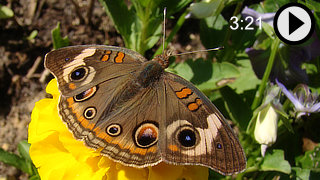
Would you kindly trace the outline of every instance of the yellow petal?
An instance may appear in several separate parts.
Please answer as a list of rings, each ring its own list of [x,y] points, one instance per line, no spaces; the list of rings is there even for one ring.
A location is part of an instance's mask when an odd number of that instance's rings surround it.
[[[201,180],[207,180],[208,178],[209,173],[208,168],[199,166],[184,166],[170,165],[162,162],[155,166],[151,167],[149,167],[150,172],[149,173],[149,178],[147,179],[154,180],[164,180],[162,179],[169,180],[183,179],[190,180],[194,180],[192,179]],[[165,179],[164,177],[165,174]]]
[[[56,79],[52,79],[48,84],[46,88],[46,92],[54,96],[60,97],[59,96],[60,94],[59,93],[57,81]]]
[[[111,167],[110,169],[110,173],[107,174],[108,180],[129,180],[136,179],[147,180],[148,175],[148,169],[146,168],[137,168],[121,165],[123,164],[117,163],[116,164],[116,165]]]

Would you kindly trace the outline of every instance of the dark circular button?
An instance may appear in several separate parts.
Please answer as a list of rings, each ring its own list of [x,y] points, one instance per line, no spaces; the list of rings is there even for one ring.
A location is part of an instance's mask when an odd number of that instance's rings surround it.
[[[293,45],[301,44],[306,41],[311,37],[314,32],[315,24],[314,16],[310,9],[303,5],[299,3],[288,3],[280,8],[276,13],[274,19],[273,24],[275,32],[279,39],[288,44]]]

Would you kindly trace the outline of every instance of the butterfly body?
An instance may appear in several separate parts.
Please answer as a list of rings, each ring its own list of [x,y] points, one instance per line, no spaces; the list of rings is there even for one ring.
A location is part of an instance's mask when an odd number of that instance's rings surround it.
[[[93,46],[75,46],[58,49],[47,54],[45,65],[57,78],[61,95],[58,106],[60,115],[76,139],[83,140],[87,146],[98,150],[103,155],[123,164],[140,168],[157,164],[162,161],[174,164],[186,165],[190,164],[207,166],[223,174],[230,174],[242,171],[246,167],[246,162],[242,147],[224,118],[208,98],[189,82],[178,76],[164,71],[168,64],[166,56],[161,56],[149,61],[139,54],[128,49],[110,46]]]

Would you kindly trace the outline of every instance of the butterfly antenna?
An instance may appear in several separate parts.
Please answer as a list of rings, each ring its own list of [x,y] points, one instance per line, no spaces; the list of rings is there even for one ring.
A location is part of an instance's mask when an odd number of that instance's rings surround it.
[[[163,12],[164,16],[162,17],[164,17],[163,22],[163,36],[162,45],[163,47],[162,54],[164,54],[165,48],[165,44],[166,30],[166,7],[165,7]]]
[[[177,56],[191,54],[202,52],[217,51],[225,48],[223,47],[218,47],[216,48],[207,49],[203,50],[199,50],[187,52],[175,54],[169,55],[172,56]]]

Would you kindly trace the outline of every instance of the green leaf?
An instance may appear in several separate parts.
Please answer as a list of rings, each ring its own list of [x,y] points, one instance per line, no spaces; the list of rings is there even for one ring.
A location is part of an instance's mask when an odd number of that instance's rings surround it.
[[[236,30],[231,30],[229,27],[228,29],[230,35],[229,39],[225,39],[224,43],[227,43],[222,45],[226,46],[226,47],[222,52],[223,58],[221,58],[225,61],[231,61],[235,58],[242,58],[242,56],[246,48],[251,47],[252,47],[257,39],[257,33],[258,35],[260,31],[254,30],[245,31],[240,29]],[[223,57],[225,56],[227,56],[228,57]]]
[[[307,6],[307,7],[313,11],[313,13],[315,20],[316,24],[315,22],[317,32],[319,33],[320,25],[320,3],[319,1],[311,0],[303,1],[299,0],[298,2],[303,4]]]
[[[27,38],[27,40],[31,41],[35,39],[38,34],[38,31],[37,30],[33,30]]]
[[[190,59],[182,63],[176,64],[172,63],[169,68],[169,71],[174,73],[182,77],[196,85],[200,90],[205,92],[210,91],[217,89],[221,87],[219,83],[222,81],[226,80],[227,84],[230,80],[231,83],[236,77],[238,77],[240,72],[238,71],[237,67],[230,63],[225,62],[221,63],[213,63],[209,61],[204,60],[200,58],[194,61]]]
[[[249,59],[248,61],[247,59],[245,60],[238,60],[237,63],[238,65],[239,63],[238,70],[240,73],[236,80],[233,83],[229,84],[230,87],[236,90],[236,93],[240,94],[244,92],[244,91],[253,90],[257,88],[261,81],[256,76],[252,68],[252,66]]]
[[[192,70],[192,69],[189,64],[184,62],[185,63],[181,63],[175,64],[176,63],[171,63],[169,68],[167,69],[168,71],[178,75],[189,81],[191,80],[194,75],[193,71]]]
[[[271,38],[270,39],[266,33],[260,33],[257,37],[255,43],[253,47],[255,49],[265,50],[269,50],[270,52],[270,48],[272,44],[273,40]],[[269,55],[268,53],[267,57]]]
[[[245,130],[249,122],[252,115],[252,112],[249,105],[243,101],[243,100],[240,95],[239,95],[233,90],[230,87],[226,86],[222,88],[221,87],[220,91],[225,103],[226,108],[230,117],[233,121],[233,122],[237,122],[239,123],[239,127],[243,130]]]
[[[1,5],[0,6],[0,19],[5,19],[10,18],[14,16],[14,12],[9,8],[5,6]]]
[[[190,13],[192,13],[195,17],[200,19],[201,18],[205,18],[214,15],[216,13],[217,13],[219,6],[223,6],[224,2],[220,0],[212,0],[208,2],[206,1],[204,1],[196,3],[192,3],[190,6]]]
[[[190,81],[197,85],[198,88],[203,91],[211,91],[220,88],[219,83],[223,80],[231,79],[235,79],[239,76],[240,72],[236,66],[230,63],[226,62],[218,63],[217,62],[207,66],[204,64],[201,66],[192,66],[195,76]]]
[[[11,165],[21,170],[26,173],[31,174],[33,173],[31,172],[29,167],[30,167],[26,161],[24,159],[17,155],[6,151],[1,148],[0,149],[0,161],[6,164]]]
[[[142,54],[147,50],[153,47],[159,40],[162,35],[162,31],[161,27],[163,19],[163,11],[164,7],[167,7],[167,12],[168,16],[180,10],[188,4],[191,0],[177,0],[165,1],[143,0],[144,1],[136,0],[132,0],[132,7],[127,7],[126,3],[122,0],[113,1],[107,0],[99,0],[104,7],[108,15],[112,20],[117,30],[122,36],[124,41],[127,48],[132,49]]]
[[[136,42],[131,42],[137,38],[130,39],[130,36],[136,34],[132,32],[141,29],[141,27],[137,27],[137,25],[134,26],[134,22],[135,22],[137,18],[133,10],[129,10],[127,6],[123,0],[109,1],[111,0],[99,0],[105,9],[108,16],[113,22],[117,31],[121,34],[127,48],[136,49],[134,45],[138,43]]]
[[[22,157],[23,158],[28,161],[32,162],[32,161],[29,154],[30,144],[25,140],[21,141],[20,141],[18,145],[18,150],[20,154]]]
[[[319,73],[318,70],[319,72],[319,70],[315,64],[307,63],[303,63],[302,66],[303,70],[304,68],[305,70],[306,71],[308,75],[315,75]]]
[[[159,40],[162,34],[161,23],[163,19],[163,10],[165,6],[162,4],[162,1],[152,1],[148,0],[140,1],[134,0],[132,1],[133,5],[129,10],[123,1],[114,1],[100,0],[106,9],[108,14],[113,21],[117,29],[122,36],[125,42],[126,47],[133,49],[137,51],[142,54],[147,50],[154,46]],[[174,12],[176,12],[185,6],[189,0],[179,1],[179,3],[173,3],[177,0],[174,0],[167,4],[168,14],[169,15]],[[121,11],[121,15],[117,14]]]
[[[267,23],[263,22],[262,23],[262,27],[263,31],[267,34],[269,38],[274,39],[274,33],[275,35],[273,27]]]
[[[261,167],[260,165],[262,171],[276,171],[288,174],[291,172],[291,167],[289,163],[284,157],[284,151],[279,149],[275,149],[270,153],[267,152],[261,165]]]
[[[34,175],[30,177],[29,176],[29,180],[41,180],[39,175],[37,174],[35,175]]]
[[[223,43],[226,33],[227,32],[229,28],[228,23],[223,17],[222,15],[217,15],[219,16],[212,16],[200,21],[200,36],[202,44],[207,48],[210,48],[219,47],[223,45]]]
[[[304,156],[296,158],[296,164],[302,168],[305,169],[309,169],[313,171],[320,172],[320,145],[318,145],[312,150],[306,152]]]
[[[33,164],[29,153],[30,145],[26,140],[22,140],[24,141],[20,141],[18,145],[18,149],[19,153],[24,160],[25,160],[26,167],[28,168],[28,172],[31,172],[28,174],[32,175],[30,174],[37,174],[37,171]]]
[[[69,44],[69,40],[67,36],[66,36],[63,38],[62,38],[60,30],[60,22],[58,22],[57,26],[52,31],[53,48],[56,49],[70,45]]]
[[[277,113],[278,113],[281,115],[281,118],[280,119],[284,125],[289,131],[289,132],[294,133],[294,131],[289,119],[288,119],[285,117],[283,117],[282,114],[280,114],[278,110]],[[292,123],[292,120],[291,121]]]
[[[264,6],[265,11],[268,12],[275,12],[282,6],[286,4],[291,2],[291,0],[276,0],[278,1],[270,0],[265,0],[263,4]]]
[[[306,179],[304,180],[310,179],[310,169],[303,169],[299,167],[292,167],[292,169],[295,175],[298,179],[302,179],[302,180]]]
[[[312,0],[303,1],[299,0],[298,2],[303,4],[305,5],[310,9],[314,11],[319,12],[320,10],[320,2],[319,2]]]

